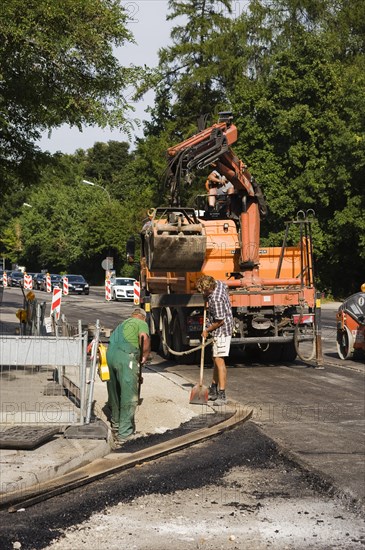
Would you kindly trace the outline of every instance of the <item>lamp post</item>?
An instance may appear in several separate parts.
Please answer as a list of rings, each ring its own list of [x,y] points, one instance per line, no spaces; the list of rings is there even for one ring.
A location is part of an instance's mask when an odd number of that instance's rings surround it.
[[[109,193],[106,188],[96,183],[88,181],[88,180],[83,179],[82,182],[83,184],[95,187],[97,187],[103,190],[107,195],[110,202],[111,202],[111,198]]]

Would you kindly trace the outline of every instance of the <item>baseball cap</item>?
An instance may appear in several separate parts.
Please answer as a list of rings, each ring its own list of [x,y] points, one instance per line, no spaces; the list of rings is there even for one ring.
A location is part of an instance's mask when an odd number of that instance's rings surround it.
[[[132,313],[132,315],[143,315],[141,316],[146,317],[146,315],[147,315],[145,310],[141,308],[135,308]]]

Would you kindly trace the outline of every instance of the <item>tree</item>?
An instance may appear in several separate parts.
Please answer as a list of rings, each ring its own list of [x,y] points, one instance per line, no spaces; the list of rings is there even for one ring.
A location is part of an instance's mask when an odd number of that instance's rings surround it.
[[[122,91],[134,80],[139,70],[132,67],[121,67],[114,54],[114,49],[133,39],[126,27],[126,13],[117,0],[65,0],[61,3],[44,0],[31,0],[25,3],[21,0],[8,0],[0,5],[0,106],[2,114],[0,125],[0,162],[17,164],[33,154],[34,144],[44,130],[57,127],[64,123],[81,128],[83,124],[106,126],[128,127],[127,113],[128,105]]]
[[[157,101],[152,113],[152,121],[147,127],[147,143],[152,135],[158,143],[172,145],[196,132],[195,119],[208,106],[215,122],[215,113],[224,106],[231,105],[239,132],[239,139],[234,148],[239,157],[249,164],[253,175],[263,184],[270,210],[269,220],[262,227],[263,243],[281,244],[285,220],[295,217],[298,210],[314,209],[317,216],[313,229],[318,283],[340,293],[357,290],[363,274],[364,248],[364,195],[363,188],[365,160],[365,88],[364,33],[365,3],[355,0],[334,2],[313,0],[253,0],[241,17],[233,21],[218,14],[214,20],[208,15],[203,21],[202,14],[212,4],[190,0],[170,2],[171,18],[186,17],[182,24],[173,29],[174,46],[161,50],[159,66],[161,81],[157,81]]]
[[[146,124],[146,134],[156,134],[156,130],[166,129],[169,121],[174,121],[174,126],[169,125],[172,140],[179,141],[196,130],[196,122],[199,115],[213,112],[218,105],[223,105],[225,100],[224,90],[221,85],[220,64],[220,55],[221,37],[226,33],[230,26],[231,0],[221,0],[217,1],[209,0],[170,0],[167,20],[177,19],[177,25],[172,29],[171,36],[173,42],[172,46],[161,49],[159,53],[159,65],[155,76],[154,85],[156,92],[156,106],[151,110],[152,122]]]
[[[97,182],[110,192],[113,197],[119,199],[123,198],[124,192],[121,188],[125,179],[125,175],[128,165],[134,157],[129,152],[129,143],[126,142],[110,141],[107,143],[96,142],[92,148],[87,151],[84,164],[84,171],[86,179]],[[129,183],[126,180],[126,185]]]
[[[35,145],[42,132],[66,124],[80,128],[84,125],[115,126],[128,131],[131,124],[127,99],[123,95],[125,89],[136,81],[141,72],[137,67],[122,67],[115,56],[115,49],[134,39],[126,27],[127,14],[118,0],[65,0],[61,2],[8,0],[0,3],[0,232],[10,225],[12,219],[17,216],[27,190],[39,181],[43,168],[54,162],[54,158],[41,152]]]
[[[2,233],[1,244],[4,255],[9,262],[24,265],[32,271],[39,271],[46,268],[55,272],[85,272],[90,280],[101,282],[103,275],[100,262],[108,255],[114,257],[115,268],[119,271],[127,264],[126,255],[126,242],[131,235],[137,235],[140,231],[142,221],[151,205],[151,192],[147,183],[148,177],[142,181],[138,177],[137,165],[135,181],[133,170],[129,170],[128,176],[132,181],[125,187],[129,190],[119,200],[105,193],[101,189],[89,187],[81,183],[85,176],[85,169],[88,165],[88,152],[79,150],[73,155],[64,155],[60,153],[53,155],[47,166],[42,169],[39,183],[26,191],[20,191],[16,201],[26,201],[30,207],[18,208],[18,216],[8,221]],[[110,177],[117,187],[116,193],[121,191],[119,177],[121,167],[113,163],[115,149],[104,144],[111,154],[109,159],[105,153],[104,162],[110,169]]]
[[[317,260],[317,273],[319,284],[331,288],[338,294],[355,291],[359,286],[363,271],[365,233],[363,220],[364,200],[363,184],[365,173],[364,123],[365,119],[365,85],[364,56],[360,46],[364,41],[353,36],[355,26],[351,28],[351,34],[340,34],[344,47],[340,46],[338,27],[344,16],[345,4],[340,2],[336,6],[308,1],[283,0],[274,6],[268,2],[255,2],[255,12],[244,16],[236,25],[250,33],[262,48],[258,59],[246,53],[247,71],[236,78],[227,92],[236,111],[240,138],[237,148],[240,157],[251,165],[251,169],[264,188],[272,215],[263,229],[270,242],[280,243],[282,235],[280,227],[286,219],[295,217],[296,210],[313,208],[317,215],[314,244]],[[259,29],[254,33],[258,12],[271,31],[263,35]],[[342,21],[341,27],[345,32],[346,26]]]

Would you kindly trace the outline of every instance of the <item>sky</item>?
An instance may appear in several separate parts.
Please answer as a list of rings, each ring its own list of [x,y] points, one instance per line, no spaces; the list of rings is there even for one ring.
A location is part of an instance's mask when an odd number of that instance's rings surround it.
[[[128,14],[128,26],[134,36],[136,44],[127,44],[120,49],[120,62],[124,65],[131,64],[139,65],[156,66],[158,62],[158,52],[159,48],[170,44],[170,33],[172,26],[177,22],[166,21],[168,0],[131,0],[121,2]],[[96,141],[106,142],[110,140],[129,141],[129,137],[117,130],[111,131],[107,129],[103,130],[96,127],[85,127],[82,133],[75,129],[65,125],[52,131],[49,136],[46,132],[43,137],[37,144],[42,150],[52,153],[59,151],[63,153],[72,154],[79,148],[86,149],[91,148]],[[154,94],[151,90],[141,101],[133,104],[135,112],[131,114],[132,118],[148,119],[148,115],[144,111],[148,106],[153,104]],[[131,135],[142,137],[142,128],[137,130]]]

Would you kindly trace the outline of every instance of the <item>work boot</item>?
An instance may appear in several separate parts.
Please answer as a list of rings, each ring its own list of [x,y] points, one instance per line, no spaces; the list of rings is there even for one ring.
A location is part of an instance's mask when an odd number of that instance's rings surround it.
[[[218,397],[218,395],[217,384],[211,384],[208,389],[208,400],[213,401],[215,401]]]
[[[219,406],[226,405],[227,403],[227,399],[226,397],[225,390],[219,390],[218,393],[217,397],[214,402],[214,406]]]

